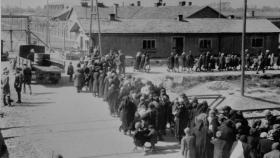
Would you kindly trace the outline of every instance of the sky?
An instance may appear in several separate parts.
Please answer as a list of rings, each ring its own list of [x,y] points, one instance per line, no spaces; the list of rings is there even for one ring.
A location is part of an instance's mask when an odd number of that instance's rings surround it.
[[[41,6],[41,7],[47,3],[47,0],[1,0],[1,5],[5,6],[10,5],[8,6],[28,7],[32,7],[36,8],[37,6]],[[260,8],[264,6],[276,7],[280,7],[280,0],[248,0],[248,6],[251,7],[255,7],[253,6],[260,7]],[[99,0],[99,2],[103,2],[106,5],[110,6],[114,4],[115,3],[117,3],[121,5],[124,3],[126,5],[137,2],[137,0]],[[213,3],[219,3],[220,0],[192,0],[193,5],[205,5]],[[234,8],[238,8],[243,6],[244,0],[221,0],[223,2],[231,2],[231,6]],[[76,5],[80,3],[80,0],[49,0],[50,3],[55,2],[65,2],[71,4],[76,4]],[[141,4],[144,6],[153,6],[154,3],[158,1],[159,0],[141,0]],[[163,0],[166,4],[167,5],[177,5],[179,1],[183,1],[183,0]],[[185,0],[187,3],[188,1],[189,0]]]

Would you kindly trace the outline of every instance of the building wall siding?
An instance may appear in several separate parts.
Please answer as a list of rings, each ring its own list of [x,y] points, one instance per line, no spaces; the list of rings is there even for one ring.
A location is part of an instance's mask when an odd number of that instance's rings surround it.
[[[172,49],[172,37],[184,37],[184,51],[187,52],[190,50],[194,56],[199,56],[203,52],[209,51],[216,55],[220,52],[229,53],[240,54],[241,48],[241,34],[102,34],[102,48],[103,54],[107,54],[110,49],[118,50],[122,50],[125,55],[135,56],[138,51],[146,52],[142,48],[144,39],[156,39],[156,46],[155,53],[151,56],[156,57],[168,57]],[[269,49],[273,52],[277,52],[278,44],[278,33],[268,33],[266,34],[248,34],[246,37],[246,47],[252,54],[256,54],[261,51],[266,51],[264,50]],[[253,48],[251,38],[254,37],[262,37],[264,40],[264,47],[260,48]],[[211,39],[212,43],[212,48],[208,49],[199,49],[199,39]],[[97,34],[94,35],[94,40],[98,42]]]

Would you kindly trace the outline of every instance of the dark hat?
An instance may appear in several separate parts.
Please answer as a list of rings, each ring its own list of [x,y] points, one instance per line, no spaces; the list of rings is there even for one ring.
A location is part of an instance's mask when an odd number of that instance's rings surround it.
[[[231,107],[229,106],[225,106],[221,109],[224,110],[230,111],[231,109]]]

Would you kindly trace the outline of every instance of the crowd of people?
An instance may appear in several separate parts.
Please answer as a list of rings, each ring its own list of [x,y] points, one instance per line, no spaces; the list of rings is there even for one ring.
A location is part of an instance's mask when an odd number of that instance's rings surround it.
[[[271,111],[264,111],[266,118],[262,120],[255,120],[250,124],[240,111],[235,110],[228,106],[226,106],[221,109],[211,109],[206,101],[200,102],[195,98],[189,99],[186,94],[182,94],[172,101],[162,85],[157,86],[149,81],[143,81],[130,75],[124,75],[116,70],[116,67],[104,66],[109,64],[101,64],[99,60],[95,60],[93,64],[91,79],[89,79],[90,83],[83,85],[92,85],[88,89],[94,96],[103,98],[108,104],[110,114],[114,117],[119,117],[122,122],[119,129],[123,134],[132,136],[136,148],[139,147],[144,147],[147,142],[151,144],[150,149],[153,152],[156,148],[156,143],[164,140],[165,135],[172,134],[181,146],[181,152],[184,157],[191,158],[272,158],[274,156],[280,156],[279,148],[280,134],[280,119],[272,115]],[[79,65],[74,75],[74,80],[79,80],[81,72],[85,72],[84,76],[86,80],[87,67]],[[80,88],[77,87],[78,93]]]
[[[178,53],[176,54],[172,52],[170,56],[168,58],[168,71],[171,72],[181,72],[188,71],[186,72],[195,71],[206,71],[210,72],[216,70],[216,69],[220,71],[236,71],[240,69],[241,60],[239,56],[232,54],[227,54],[221,53],[217,56],[212,55],[210,52],[202,53],[198,58],[194,58],[191,51],[188,53],[183,52],[180,56]],[[280,66],[280,58],[279,56],[276,62],[275,58],[276,60],[274,53],[272,53],[268,50],[267,49],[265,53],[260,52],[259,56],[251,56],[247,49],[245,52],[246,56],[245,57],[245,69],[247,70],[251,70],[255,71],[259,74],[259,71],[263,71],[263,73],[268,69],[273,69],[274,65]]]

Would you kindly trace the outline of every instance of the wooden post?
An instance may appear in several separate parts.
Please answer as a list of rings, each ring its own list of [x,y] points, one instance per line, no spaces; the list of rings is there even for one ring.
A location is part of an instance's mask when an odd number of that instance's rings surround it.
[[[13,52],[13,34],[12,36],[13,30],[11,28],[10,33],[10,51]]]
[[[241,77],[241,95],[244,96],[245,78],[245,42],[246,26],[246,21],[247,5],[247,0],[244,0],[244,5],[243,20],[243,25],[242,40],[242,46],[241,61],[241,68],[242,72]]]
[[[90,31],[89,31],[90,45],[89,54],[92,54],[93,52],[93,40],[92,31],[92,27],[93,13],[94,15],[93,10],[93,0],[91,0],[91,7],[90,22]]]
[[[96,15],[97,13],[98,23],[98,48],[100,55],[101,56],[102,56],[102,52],[101,37],[101,32],[100,19],[98,5],[98,0],[96,0],[96,13],[97,11]]]

